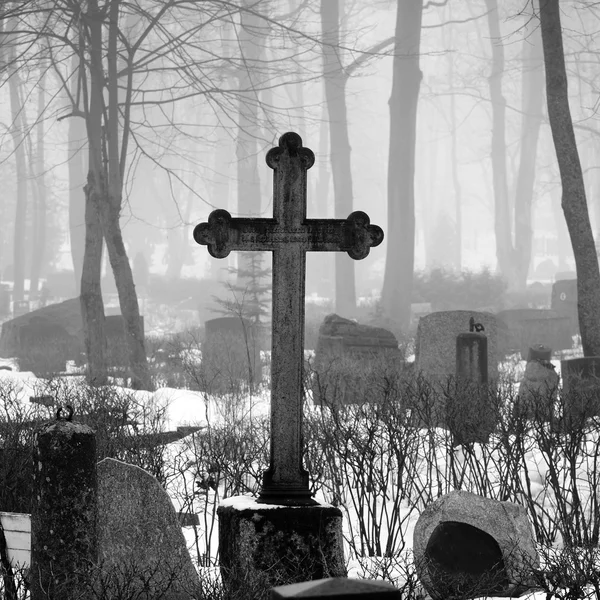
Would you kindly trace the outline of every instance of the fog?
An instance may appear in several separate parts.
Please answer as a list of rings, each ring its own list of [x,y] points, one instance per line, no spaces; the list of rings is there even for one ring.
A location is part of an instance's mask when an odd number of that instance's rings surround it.
[[[342,149],[330,146],[330,124],[324,85],[322,33],[318,2],[263,2],[254,5],[253,22],[241,26],[239,13],[218,13],[217,3],[205,12],[166,15],[164,29],[173,33],[180,16],[206,24],[194,32],[183,22],[189,48],[159,46],[162,33],[142,44],[129,101],[124,76],[119,78],[120,141],[130,99],[131,132],[122,162],[122,202],[120,220],[129,263],[142,254],[153,276],[221,279],[238,260],[234,252],[226,261],[214,259],[192,239],[192,229],[218,207],[240,216],[272,217],[272,173],[264,157],[285,131],[297,131],[317,158],[308,175],[308,216],[312,218],[345,218],[348,214],[335,214],[332,164]],[[529,2],[499,2],[500,38],[490,35],[490,9],[496,2],[425,4],[422,17],[419,64],[422,74],[418,102],[414,174],[415,269],[498,270],[492,155],[494,107],[491,96],[493,46],[504,53],[501,72],[495,76],[506,104],[503,123],[508,223],[514,243],[515,197],[523,144],[522,126],[528,78],[543,65],[526,54],[528,46],[539,46],[539,20]],[[30,279],[41,237],[45,235],[39,269],[42,282],[54,273],[73,270],[73,253],[83,253],[85,193],[88,164],[88,138],[81,110],[90,87],[78,85],[75,46],[61,43],[47,31],[34,38],[39,19],[8,11],[4,16],[1,86],[0,176],[2,180],[0,239],[0,272],[4,281],[14,281],[17,264],[23,278]],[[401,168],[389,163],[390,107],[397,3],[348,1],[340,2],[338,56],[342,66],[332,75],[347,105],[347,129],[351,150],[352,210],[364,210],[385,232],[385,241],[363,261],[354,262],[357,296],[380,295],[389,240],[400,234],[390,229],[388,215],[388,171]],[[588,201],[594,232],[599,226],[596,115],[597,9],[571,1],[563,5],[563,30],[573,118],[588,191]],[[572,252],[560,208],[560,180],[543,97],[538,116],[541,120],[531,199],[532,245],[528,281],[551,281],[557,271],[574,270]],[[334,298],[333,254],[308,256],[307,292]],[[145,25],[143,17],[122,7],[121,24],[125,39],[138,40]],[[66,27],[69,14],[55,14],[55,30]],[[126,74],[126,52],[120,50],[117,65]],[[257,184],[260,206],[248,200]],[[153,62],[150,50],[154,44],[162,58]],[[549,258],[553,265],[540,272],[536,267]],[[107,107],[111,101],[109,85],[102,94]],[[148,13],[158,10],[156,2],[146,2]],[[103,271],[110,271],[105,252]]]

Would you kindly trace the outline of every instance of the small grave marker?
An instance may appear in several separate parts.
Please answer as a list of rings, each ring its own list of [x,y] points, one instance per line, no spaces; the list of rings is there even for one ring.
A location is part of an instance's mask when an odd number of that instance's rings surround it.
[[[368,215],[360,211],[352,212],[347,219],[307,219],[307,171],[314,163],[314,153],[304,146],[298,133],[289,132],[280,137],[278,147],[271,149],[266,156],[267,163],[274,171],[273,218],[234,218],[224,209],[215,210],[209,215],[208,222],[199,224],[194,230],[194,238],[197,243],[208,246],[209,253],[216,258],[226,258],[232,250],[273,252],[272,340],[271,375],[271,437],[270,468],[265,472],[259,501],[266,504],[309,505],[314,503],[309,490],[308,474],[302,466],[302,429],[305,271],[306,251],[346,251],[354,260],[365,258],[372,247],[379,245],[383,239],[383,229],[370,223]]]

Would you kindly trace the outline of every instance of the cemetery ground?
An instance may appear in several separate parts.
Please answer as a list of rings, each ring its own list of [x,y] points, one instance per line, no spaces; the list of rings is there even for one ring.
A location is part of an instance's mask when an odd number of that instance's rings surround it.
[[[341,359],[328,379],[314,372],[314,351],[306,350],[304,425],[305,463],[315,497],[340,508],[344,517],[344,548],[350,577],[390,580],[406,598],[425,598],[412,553],[413,532],[419,515],[431,502],[455,489],[525,506],[542,563],[527,565],[522,575],[537,598],[600,598],[600,562],[597,558],[600,529],[599,485],[600,433],[595,391],[583,392],[577,401],[590,408],[571,420],[559,418],[565,412],[563,394],[537,393],[532,410],[523,411],[516,392],[525,367],[518,355],[509,355],[500,363],[498,384],[465,389],[451,377],[433,383],[414,372],[414,363],[364,362],[362,369]],[[157,391],[137,392],[118,384],[92,389],[75,373],[43,380],[27,372],[0,370],[0,455],[0,512],[29,513],[32,484],[31,443],[34,425],[54,418],[58,406],[72,405],[76,421],[88,423],[97,432],[98,460],[111,457],[146,469],[165,487],[179,515],[192,560],[198,571],[204,598],[225,598],[218,569],[218,525],[216,509],[226,497],[257,494],[269,457],[269,353],[262,350],[261,375],[252,379],[253,389],[239,375],[239,356],[233,348],[224,356],[217,374],[202,369],[202,332],[197,328],[177,336],[148,337],[148,347]],[[441,400],[452,412],[453,420],[472,427],[473,407],[485,405],[496,414],[496,426],[485,443],[458,444],[455,432],[432,421]],[[100,584],[88,598],[124,598],[167,597],[168,588],[147,596],[116,582],[135,578],[134,563],[122,566],[121,579],[99,568]],[[351,385],[362,404],[343,404],[344,382]],[[260,582],[249,582],[244,598],[266,597]],[[313,341],[323,315],[307,322],[307,341]],[[26,597],[19,569],[14,569],[18,597]],[[466,586],[445,597],[473,597]],[[313,401],[316,396],[328,397],[330,403],[323,407]],[[136,574],[151,581],[152,571]],[[5,576],[1,584],[6,595],[9,581]],[[408,356],[411,344],[400,344]],[[219,393],[213,393],[219,379]]]

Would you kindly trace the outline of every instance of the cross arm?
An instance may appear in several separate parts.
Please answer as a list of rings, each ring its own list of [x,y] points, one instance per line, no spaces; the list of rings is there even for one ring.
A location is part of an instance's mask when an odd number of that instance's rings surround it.
[[[219,208],[210,214],[207,222],[199,224],[194,230],[194,239],[198,244],[206,245],[211,256],[218,258],[226,258],[232,250],[251,251],[272,251],[285,244],[295,244],[305,251],[345,251],[355,260],[363,259],[368,255],[371,247],[377,246],[382,242],[384,235],[380,226],[371,225],[368,215],[361,211],[352,212],[347,219],[304,219],[295,229],[283,228],[275,219],[253,218],[233,218],[228,211]]]

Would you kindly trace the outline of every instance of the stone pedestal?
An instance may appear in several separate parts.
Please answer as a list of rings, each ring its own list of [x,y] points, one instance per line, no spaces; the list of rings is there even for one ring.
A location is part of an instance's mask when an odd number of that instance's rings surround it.
[[[248,597],[255,597],[257,591],[263,593],[271,587],[330,577],[346,577],[347,573],[343,552],[342,529],[342,515],[340,509],[327,505],[293,507],[259,504],[254,498],[244,496],[225,499],[218,508],[219,526],[219,549],[221,572],[224,584],[232,598],[241,591]]]
[[[86,425],[62,420],[43,425],[36,433],[33,447],[34,481],[31,520],[31,600],[45,600],[49,598],[60,598],[66,600],[78,598],[87,591],[89,565],[95,561],[97,552],[96,508],[97,504],[96,439],[93,429]]]

